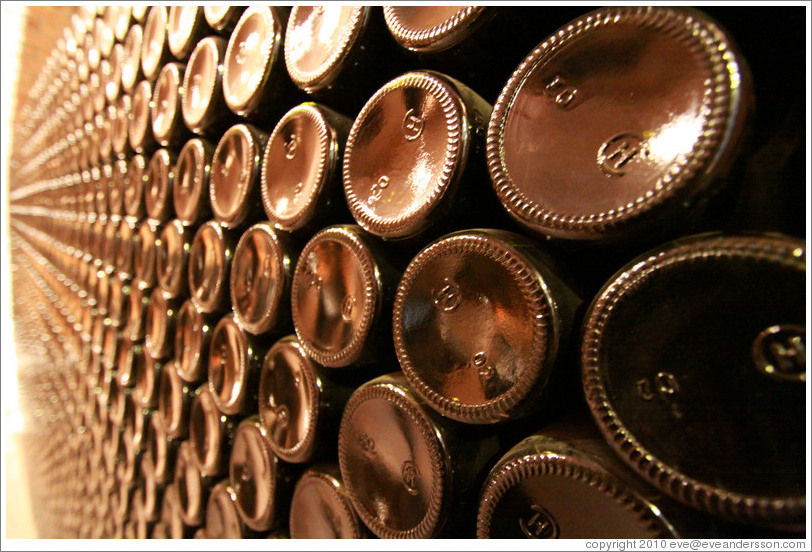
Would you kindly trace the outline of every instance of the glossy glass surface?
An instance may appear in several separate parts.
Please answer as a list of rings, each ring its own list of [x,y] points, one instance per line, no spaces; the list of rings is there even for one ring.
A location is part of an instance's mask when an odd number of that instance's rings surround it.
[[[166,363],[160,375],[158,398],[158,411],[161,418],[161,422],[169,435],[174,437],[177,434],[182,423],[182,393],[183,382],[179,377],[175,360]]]
[[[207,22],[213,29],[221,31],[229,29],[235,25],[239,19],[240,15],[245,8],[244,6],[222,5],[224,6],[206,5],[204,8],[204,15]]]
[[[552,317],[543,290],[545,284],[527,259],[496,234],[472,232],[454,234],[427,247],[411,263],[398,290],[394,331],[399,359],[413,385],[435,408],[462,421],[474,421],[452,409],[471,406],[485,409],[500,399],[514,403],[529,390],[528,379],[547,378],[539,369],[551,344],[539,322],[550,325]],[[511,405],[501,405],[504,410],[483,415],[477,421],[494,421],[507,416]]]
[[[475,27],[486,8],[473,6],[388,6],[384,8],[386,22],[395,39],[405,48],[423,52],[437,52],[452,48],[468,37]]]
[[[161,359],[166,358],[170,355],[171,347],[172,343],[169,338],[170,326],[174,327],[173,321],[169,319],[175,315],[163,293],[159,288],[155,288],[150,296],[149,304],[147,310],[145,340],[146,349],[152,357]]]
[[[139,25],[133,25],[127,34],[124,44],[124,59],[122,67],[121,81],[124,88],[128,92],[132,91],[136,84],[140,73],[141,52],[143,41],[143,28]]]
[[[125,153],[128,145],[129,118],[132,110],[132,102],[131,98],[128,94],[124,94],[118,100],[116,104],[116,117],[112,127],[112,134],[111,138],[113,151],[118,154]]]
[[[647,453],[693,480],[711,485],[719,492],[778,498],[802,497],[806,469],[803,451],[805,388],[804,338],[807,315],[801,300],[806,291],[802,256],[794,258],[788,249],[784,259],[747,258],[738,254],[677,257],[679,249],[670,250],[675,260],[640,279],[608,313],[601,335],[598,372],[609,403],[623,426]],[[767,358],[796,379],[782,379],[765,372],[756,352],[764,350]],[[763,331],[776,326],[793,329],[788,333],[758,340]],[[795,252],[805,251],[799,241]],[[704,250],[712,251],[712,241]]]
[[[392,9],[393,14],[403,26],[415,31],[425,31],[441,25],[445,24],[460,14],[465,11],[465,6],[400,6]]]
[[[616,499],[598,486],[589,485],[586,480],[555,474],[541,473],[533,477],[522,478],[505,492],[494,509],[488,529],[488,538],[588,538],[614,539],[633,538],[655,538],[671,534],[658,526],[650,526],[629,510],[629,506]],[[598,472],[598,477],[607,477],[603,473]]]
[[[177,489],[177,496],[180,516],[187,525],[196,526],[204,522],[205,504],[204,488],[200,471],[195,461],[193,448],[189,441],[182,441],[178,451],[174,474],[174,483]]]
[[[168,16],[167,7],[163,6],[152,6],[149,11],[144,27],[143,36],[143,43],[141,57],[142,68],[145,76],[149,79],[154,77],[160,69],[160,64],[167,48],[167,30]]]
[[[151,131],[150,116],[152,95],[152,88],[149,81],[144,80],[139,82],[135,87],[132,97],[132,109],[129,127],[129,141],[131,148],[137,151],[142,151],[145,145],[151,137]]]
[[[130,387],[134,385],[134,378],[133,367],[135,362],[134,357],[138,354],[142,354],[140,345],[133,342],[125,336],[120,339],[117,355],[117,378],[118,382],[121,387]]]
[[[138,240],[136,250],[134,254],[134,261],[135,279],[146,288],[150,288],[155,285],[156,279],[156,272],[155,267],[157,254],[158,226],[143,221],[139,227],[138,232]]]
[[[203,8],[199,6],[189,5],[182,6],[172,6],[169,8],[168,21],[168,30],[167,39],[170,50],[176,58],[181,59],[185,57],[191,51],[194,46],[191,42],[198,27],[202,22],[203,18]]]
[[[132,217],[141,218],[144,212],[144,192],[146,172],[146,161],[143,155],[138,154],[133,156],[128,165],[127,174],[126,185],[124,189],[124,206],[126,214]]]
[[[640,10],[619,8],[588,16],[597,24],[584,25],[587,16],[567,27],[556,42],[546,42],[527,57],[522,69],[506,86],[498,102],[489,133],[489,163],[498,194],[513,215],[533,229],[553,236],[575,239],[595,239],[623,232],[631,223],[656,222],[658,208],[673,208],[707,188],[709,181],[695,175],[726,169],[727,162],[719,159],[738,146],[741,126],[751,98],[747,69],[737,61],[734,46],[713,23],[693,13],[662,8]]]
[[[139,406],[143,408],[153,408],[157,406],[158,375],[156,372],[162,367],[162,363],[156,360],[149,354],[135,356],[134,372],[135,376],[135,388],[133,392],[133,396]]]
[[[146,316],[149,293],[147,289],[137,285],[131,287],[127,308],[127,324],[125,329],[125,333],[131,341],[139,341],[144,338],[145,326],[144,320]]]

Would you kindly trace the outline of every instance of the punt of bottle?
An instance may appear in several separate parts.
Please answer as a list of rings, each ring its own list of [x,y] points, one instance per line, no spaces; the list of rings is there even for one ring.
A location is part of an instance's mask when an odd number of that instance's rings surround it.
[[[197,309],[191,300],[186,300],[178,312],[174,346],[179,376],[188,383],[199,383],[207,378],[208,354],[209,346],[214,325],[212,320]]]
[[[294,274],[291,292],[291,310],[297,337],[309,356],[319,363],[331,367],[342,367],[357,363],[367,364],[378,359],[373,353],[383,349],[381,342],[369,337],[380,333],[380,327],[387,327],[383,320],[384,302],[391,301],[389,285],[391,277],[381,259],[370,246],[371,239],[358,225],[328,227],[315,235],[302,250]]]
[[[175,170],[175,182],[172,190],[174,210],[179,220],[185,225],[196,226],[210,217],[209,188],[209,181],[211,170],[211,164],[214,148],[207,140],[199,138],[193,138],[186,142],[178,155]]]
[[[260,422],[267,432],[271,448],[283,461],[294,463],[310,463],[316,460],[333,457],[335,453],[335,438],[342,409],[354,388],[351,384],[330,377],[325,368],[312,361],[306,354],[295,336],[287,336],[276,342],[265,356],[259,378],[258,405]]]
[[[340,166],[347,134],[351,124],[348,118],[322,105],[305,102],[288,111],[276,125],[269,139],[263,155],[261,174],[261,195],[267,218],[280,230],[306,232],[322,228],[345,213],[346,205],[340,185]]]
[[[455,420],[471,423],[492,423],[527,415],[542,407],[546,396],[543,391],[552,378],[561,351],[567,348],[579,299],[558,277],[550,260],[526,238],[508,232],[492,230],[467,230],[448,235],[423,249],[412,261],[402,277],[394,305],[393,335],[400,365],[416,392],[437,411]]]
[[[354,122],[348,138],[344,156],[343,179],[346,200],[356,221],[369,232],[387,239],[411,239],[447,215],[456,196],[472,201],[480,199],[471,187],[484,179],[484,167],[480,167],[479,176],[474,169],[481,157],[484,130],[492,108],[470,89],[448,76],[426,71],[405,73],[383,86],[365,105]],[[456,214],[465,214],[465,209],[457,209]]]
[[[639,238],[644,232],[663,231],[670,223],[685,228],[719,189],[740,147],[752,105],[752,84],[748,69],[731,38],[713,21],[696,11],[663,7],[620,7],[595,11],[574,20],[540,44],[520,64],[504,88],[494,108],[488,129],[487,156],[494,188],[508,212],[528,229],[559,239],[606,242]]]
[[[213,331],[209,349],[208,372],[208,382],[212,397],[216,405],[221,412],[228,415],[243,415],[256,410],[257,380],[265,351],[257,340],[246,333],[237,323],[234,316],[230,314],[222,318]]]
[[[213,156],[210,180],[210,203],[215,219],[229,228],[239,227],[261,212],[261,205],[259,189],[260,171],[260,163],[263,150],[267,141],[267,134],[255,126],[246,124],[237,124],[228,129],[218,143]]]
[[[195,234],[189,255],[188,270],[188,286],[191,299],[200,312],[209,314],[222,312],[230,306],[229,297],[229,285],[232,262],[236,245],[236,238],[233,232],[225,228],[216,221],[209,221],[202,225]]]
[[[223,115],[227,108],[223,94],[223,65],[228,41],[221,37],[211,36],[198,42],[189,59],[183,79],[182,106],[183,121],[190,130],[198,134],[214,134],[232,119]]]
[[[250,227],[243,233],[235,250],[229,282],[231,303],[237,323],[246,331],[256,335],[271,332],[280,332],[290,328],[290,312],[288,300],[293,272],[297,259],[297,252],[289,237],[277,231],[267,222],[260,222]]]

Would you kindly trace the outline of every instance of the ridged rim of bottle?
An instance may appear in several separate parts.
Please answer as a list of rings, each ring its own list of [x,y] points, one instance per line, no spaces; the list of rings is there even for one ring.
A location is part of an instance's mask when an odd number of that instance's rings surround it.
[[[243,13],[231,33],[223,61],[223,96],[229,108],[235,113],[242,116],[248,115],[258,108],[258,103],[261,98],[259,93],[269,76],[282,41],[283,26],[278,19],[277,13],[273,6],[249,6]],[[228,76],[228,63],[236,40],[243,26],[248,19],[257,15],[261,16],[270,36],[273,36],[273,41],[267,51],[263,53],[260,65],[264,68],[262,77],[257,84],[257,87],[250,91],[245,100],[240,103],[233,102],[231,98],[232,94]]]
[[[337,142],[326,118],[323,111],[315,103],[307,102],[294,107],[284,115],[282,119],[278,122],[268,140],[263,155],[260,186],[262,201],[265,212],[269,219],[276,227],[286,231],[292,231],[301,227],[301,222],[309,218],[316,206],[318,200],[321,195],[329,173],[327,168],[330,164],[331,158],[337,156]],[[291,120],[302,116],[313,122],[316,127],[320,146],[317,172],[313,179],[318,183],[304,205],[292,217],[283,217],[278,215],[272,207],[272,202],[269,196],[269,173],[268,160],[270,149],[284,126]],[[272,166],[270,172],[274,171]]]
[[[221,58],[217,42],[219,37],[213,36],[208,36],[199,41],[190,55],[183,78],[183,92],[181,96],[181,109],[184,122],[188,128],[196,132],[201,132],[203,121],[210,113],[218,98],[218,92],[222,93],[222,76],[224,59]],[[209,103],[195,120],[189,114],[192,109],[189,105],[190,78],[198,57],[209,51],[213,52],[215,64],[213,71],[215,79],[206,80]]]
[[[330,367],[342,367],[353,363],[360,357],[378,310],[380,301],[381,285],[378,278],[376,262],[371,256],[366,244],[358,231],[349,225],[329,227],[317,233],[305,246],[300,255],[291,283],[291,312],[296,335],[307,355],[318,363]],[[316,246],[324,241],[335,241],[348,248],[358,262],[364,284],[364,298],[361,324],[347,345],[337,352],[325,351],[314,346],[301,332],[301,316],[298,305],[298,287],[303,271],[298,270]]]
[[[287,253],[276,232],[268,221],[257,223],[250,227],[242,234],[234,251],[229,282],[229,291],[234,319],[243,330],[254,335],[261,334],[269,331],[278,324],[279,312],[285,295],[286,285],[288,278],[285,269]],[[255,234],[261,234],[269,245],[279,274],[283,278],[276,282],[269,303],[272,307],[256,322],[247,321],[237,307],[237,285],[236,262],[244,248],[248,247],[248,240]]]
[[[353,538],[363,538],[363,529],[360,520],[352,504],[352,501],[345,489],[342,493],[343,484],[333,476],[319,469],[318,465],[307,469],[296,483],[291,500],[291,510],[301,492],[300,490],[304,483],[312,479],[327,485],[333,495],[337,500],[331,501],[331,504],[340,508],[344,518],[350,521],[352,528]],[[291,538],[298,538],[294,535],[298,532],[296,528],[295,519],[291,514],[290,518],[289,529]]]
[[[467,6],[458,12],[451,18],[438,25],[422,30],[416,30],[406,27],[397,16],[396,7],[386,6],[383,9],[386,23],[392,35],[400,45],[410,50],[431,52],[436,49],[436,43],[447,37],[452,32],[462,26],[469,25],[484,11],[485,7],[479,6]]]
[[[358,516],[379,537],[389,539],[398,539],[411,538],[418,539],[431,538],[443,517],[444,503],[443,494],[451,491],[450,475],[446,469],[448,457],[442,442],[426,414],[416,401],[402,388],[394,383],[384,382],[376,382],[372,381],[356,390],[346,404],[338,434],[338,454],[341,473]],[[431,458],[433,481],[431,495],[425,516],[415,527],[405,530],[392,529],[384,525],[365,508],[352,489],[351,479],[344,474],[348,474],[346,443],[348,436],[347,422],[364,402],[372,399],[381,399],[392,403],[412,421],[420,430],[420,435],[427,447]]]
[[[396,353],[403,372],[416,393],[438,412],[460,422],[473,423],[493,423],[501,421],[524,400],[534,387],[539,377],[550,365],[544,354],[555,349],[555,342],[560,331],[554,314],[555,308],[541,277],[531,262],[520,253],[494,236],[474,231],[464,231],[436,241],[419,252],[406,268],[397,289],[393,309],[393,337]],[[431,262],[446,255],[455,253],[465,255],[481,255],[501,265],[516,275],[515,281],[521,291],[526,306],[532,311],[533,341],[528,367],[510,389],[498,397],[477,405],[470,405],[446,398],[426,384],[420,376],[409,357],[403,334],[404,316],[408,293],[415,280]]]
[[[274,454],[283,460],[289,462],[301,462],[304,456],[310,456],[309,451],[315,444],[316,430],[320,416],[320,387],[314,375],[314,365],[295,336],[286,336],[274,344],[266,355],[262,366],[258,391],[259,413],[259,423],[264,427],[262,413],[263,405],[268,403],[268,397],[265,393],[262,381],[267,371],[264,365],[279,351],[285,349],[292,349],[298,358],[300,366],[308,364],[307,369],[302,369],[304,384],[309,405],[306,415],[307,423],[305,424],[306,430],[298,442],[292,447],[283,447],[274,439],[270,428],[265,428],[269,436],[268,440]]]
[[[366,20],[365,11],[369,9],[362,6],[349,6],[352,10],[352,14],[347,24],[343,29],[328,58],[315,71],[303,71],[297,68],[291,58],[290,53],[294,48],[290,41],[291,34],[290,30],[301,8],[309,6],[294,6],[291,11],[286,28],[284,44],[284,52],[285,64],[289,75],[296,86],[304,90],[320,89],[328,85],[336,77],[330,78],[331,74],[340,63],[354,43],[357,36]]]
[[[616,305],[659,272],[678,269],[681,264],[723,259],[748,259],[773,263],[792,268],[805,269],[805,246],[802,241],[780,236],[746,236],[700,235],[671,242],[651,252],[632,266],[619,270],[596,296],[585,317],[581,352],[582,380],[588,405],[599,428],[607,441],[624,461],[651,483],[669,495],[689,505],[728,519],[756,522],[804,522],[806,501],[804,497],[770,498],[727,491],[685,475],[652,455],[625,426],[622,418],[615,410],[604,382],[603,349],[601,337]]]
[[[221,150],[233,134],[244,140],[246,148],[249,152],[248,156],[250,161],[256,160],[261,153],[250,127],[244,123],[238,123],[229,128],[220,138],[212,156],[211,165],[211,174],[209,184],[209,196],[212,212],[216,221],[231,229],[240,225],[246,217],[246,200],[249,195],[251,186],[257,175],[254,166],[244,167],[243,171],[248,171],[249,175],[244,186],[239,186],[232,183],[232,187],[236,188],[240,192],[235,212],[224,214],[217,200],[216,192],[217,188],[214,183],[215,164],[220,155]]]
[[[269,446],[270,441],[265,430],[255,418],[250,417],[243,420],[237,427],[232,446],[232,452],[238,438],[245,433],[245,439],[253,439],[259,442],[255,444],[246,444],[247,449],[257,445],[270,473],[269,479],[270,483],[268,491],[271,498],[269,511],[261,512],[256,516],[249,516],[240,502],[239,497],[231,479],[232,463],[234,459],[233,452],[230,456],[228,464],[228,476],[229,486],[235,490],[235,506],[243,522],[250,528],[256,531],[264,531],[268,529],[263,522],[271,521],[277,510],[276,499],[278,468],[275,455]]]
[[[486,142],[487,164],[496,193],[506,210],[524,225],[543,233],[602,233],[613,229],[662,204],[663,199],[672,196],[677,190],[684,191],[693,184],[695,194],[709,185],[697,177],[716,165],[719,155],[724,153],[724,144],[742,123],[736,119],[742,93],[738,83],[747,84],[739,71],[743,63],[728,38],[716,24],[697,13],[677,8],[659,7],[612,7],[594,11],[575,20],[548,37],[527,56],[513,73],[497,99],[488,127]],[[632,201],[609,210],[588,215],[576,215],[548,210],[516,188],[504,162],[503,129],[511,110],[511,105],[529,73],[585,34],[619,23],[627,23],[668,34],[684,43],[689,50],[702,52],[708,65],[708,73],[700,111],[704,116],[704,123],[691,152],[675,160],[653,187]]]
[[[190,298],[197,309],[201,312],[210,314],[216,312],[219,306],[224,300],[223,294],[224,280],[230,270],[228,258],[229,257],[223,228],[217,221],[208,221],[201,226],[196,233],[192,243],[192,250],[199,237],[205,232],[214,232],[218,242],[223,245],[224,259],[223,268],[224,266],[223,278],[217,278],[212,285],[214,289],[211,295],[212,301],[202,301],[195,292],[197,288],[193,283],[191,279],[191,271],[187,271],[188,273]],[[205,251],[205,244],[201,246]],[[204,240],[201,236],[200,241]]]
[[[228,415],[238,415],[243,401],[239,396],[234,397],[234,384],[238,384],[242,388],[246,386],[249,357],[251,353],[251,348],[246,335],[235,319],[234,313],[225,316],[219,321],[213,330],[209,346],[209,368],[207,378],[207,384],[213,401],[221,413]],[[214,388],[214,384],[211,378],[211,351],[214,346],[217,334],[221,331],[225,332],[224,327],[232,324],[236,329],[236,335],[244,354],[238,355],[238,364],[234,366],[235,372],[234,378],[227,402],[223,401]]]
[[[677,536],[671,526],[654,517],[649,513],[656,507],[634,492],[612,475],[602,471],[596,466],[575,455],[564,457],[550,453],[528,454],[505,462],[500,461],[490,474],[482,492],[476,519],[476,536],[480,539],[490,538],[490,523],[494,512],[501,498],[524,479],[545,475],[569,478],[604,493],[629,512],[646,529],[657,532],[658,536],[673,537]]]
[[[346,142],[343,163],[343,185],[348,206],[354,218],[365,230],[384,238],[406,237],[420,231],[424,225],[422,221],[437,205],[449,188],[459,177],[458,164],[466,158],[469,138],[465,123],[466,111],[464,104],[458,99],[453,85],[438,73],[423,71],[413,71],[402,75],[390,81],[377,91],[365,105],[354,121]],[[379,105],[390,92],[407,87],[420,88],[436,99],[445,117],[447,137],[442,171],[438,178],[433,178],[433,185],[422,203],[417,209],[392,218],[381,217],[369,211],[364,201],[358,197],[353,188],[353,180],[350,171],[350,160],[353,154],[354,144],[370,112]]]

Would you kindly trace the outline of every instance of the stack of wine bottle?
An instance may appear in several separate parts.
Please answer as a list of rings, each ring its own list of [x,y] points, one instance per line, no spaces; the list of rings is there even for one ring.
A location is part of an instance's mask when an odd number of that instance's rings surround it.
[[[21,386],[31,428],[26,450],[37,524],[41,537],[386,538],[798,537],[804,535],[806,482],[804,83],[772,58],[803,49],[804,7],[721,9],[613,7],[590,11],[577,7],[153,6],[80,7],[52,52],[18,119],[10,180],[12,276]]]

